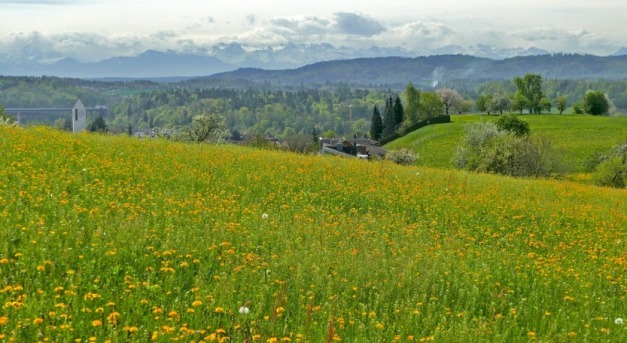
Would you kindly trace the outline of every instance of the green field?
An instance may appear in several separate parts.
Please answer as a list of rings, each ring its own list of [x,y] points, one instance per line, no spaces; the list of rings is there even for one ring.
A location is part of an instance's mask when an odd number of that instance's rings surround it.
[[[529,342],[619,342],[627,340],[627,325],[616,324],[617,318],[627,316],[627,191],[562,181],[518,179],[422,167],[403,167],[386,162],[371,162],[324,156],[307,156],[231,146],[189,145],[171,142],[85,134],[74,135],[45,128],[0,128],[0,341],[29,342],[336,342]]]
[[[597,151],[604,153],[620,143],[627,141],[627,117],[609,117],[582,115],[521,115],[521,119],[529,123],[532,135],[541,135],[549,137],[557,148],[563,151],[563,158],[569,172],[576,173],[584,172],[585,162]],[[464,134],[464,125],[481,120],[497,121],[498,116],[473,115],[455,115],[451,117],[451,123],[428,126],[413,132],[386,145],[386,149],[396,150],[402,148],[410,148],[419,153],[421,165],[439,168],[452,168],[452,155]]]

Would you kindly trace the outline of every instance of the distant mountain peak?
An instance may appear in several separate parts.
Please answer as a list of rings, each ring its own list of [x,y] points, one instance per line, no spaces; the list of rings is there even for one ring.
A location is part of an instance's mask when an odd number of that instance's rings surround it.
[[[621,47],[620,49],[611,55],[612,56],[623,56],[627,55],[627,47]]]

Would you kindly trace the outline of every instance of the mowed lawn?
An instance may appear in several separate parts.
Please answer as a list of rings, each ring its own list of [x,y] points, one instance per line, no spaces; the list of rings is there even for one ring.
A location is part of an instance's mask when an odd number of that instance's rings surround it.
[[[528,180],[422,167],[411,167],[326,156],[309,156],[224,145],[187,144],[113,136],[66,133],[45,128],[0,129],[0,342],[321,342],[621,342],[627,340],[627,326],[619,324],[627,310],[627,195],[626,191],[551,180]]]
[[[523,115],[518,118],[529,123],[532,135],[540,135],[550,137],[555,147],[563,151],[563,159],[570,173],[580,173],[584,171],[586,161],[598,151],[602,153],[623,142],[627,141],[627,116],[619,117],[613,117],[582,115]],[[464,135],[464,125],[479,121],[497,121],[499,116],[475,115],[452,115],[450,124],[441,124],[424,127],[386,145],[385,148],[395,150],[402,148],[410,148],[419,153],[421,165],[443,168],[452,168],[452,158],[456,147]]]

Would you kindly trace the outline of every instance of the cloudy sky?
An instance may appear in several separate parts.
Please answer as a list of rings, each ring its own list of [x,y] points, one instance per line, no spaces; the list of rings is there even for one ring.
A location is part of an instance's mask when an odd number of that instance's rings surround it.
[[[237,42],[250,49],[280,46],[289,43],[325,43],[356,48],[381,47],[397,47],[423,54],[446,45],[474,46],[482,44],[505,48],[523,48],[536,47],[555,52],[572,52],[608,55],[627,45],[627,1],[621,0],[410,0],[319,0],[313,1],[255,0],[0,0],[0,54],[6,58],[33,55],[43,55],[51,51],[83,61],[96,61],[118,55],[134,55],[149,49],[199,53],[210,51],[214,44]]]

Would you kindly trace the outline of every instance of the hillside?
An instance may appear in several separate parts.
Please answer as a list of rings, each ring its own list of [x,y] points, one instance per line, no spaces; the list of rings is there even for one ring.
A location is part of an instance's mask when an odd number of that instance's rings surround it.
[[[498,60],[460,55],[445,55],[409,58],[403,57],[362,58],[358,59],[321,62],[295,69],[281,70],[244,69],[212,75],[209,79],[239,79],[285,86],[289,85],[298,87],[307,84],[344,83],[363,86],[377,86],[386,85],[394,87],[403,86],[410,81],[420,87],[430,87],[435,82],[443,82],[453,80],[495,80],[508,79],[528,73],[537,73],[548,79],[602,79],[619,80],[627,78],[627,56],[602,57],[587,55],[573,55],[557,54],[552,55],[516,57],[502,60]]]
[[[558,149],[562,150],[564,161],[570,173],[579,173],[584,171],[586,161],[596,152],[606,152],[614,146],[627,140],[627,117],[609,117],[582,115],[524,115],[518,117],[529,123],[532,135],[548,136]],[[469,123],[484,120],[496,121],[499,116],[469,115],[451,116],[451,123],[428,126],[407,135],[387,144],[385,148],[395,150],[403,148],[409,148],[415,150],[420,156],[420,165],[441,168],[452,168],[452,162],[453,153],[464,134],[464,126]]]
[[[106,341],[119,342],[178,341],[290,342],[354,341],[465,341],[526,342],[532,339],[547,341],[625,341],[627,331],[614,320],[625,313],[625,228],[627,224],[627,195],[625,191],[564,182],[523,180],[426,168],[402,167],[388,163],[307,156],[229,146],[188,145],[115,136],[81,134],[73,135],[45,128],[11,129],[0,126],[0,282],[0,301],[5,305],[0,316],[0,336],[9,341]]]

